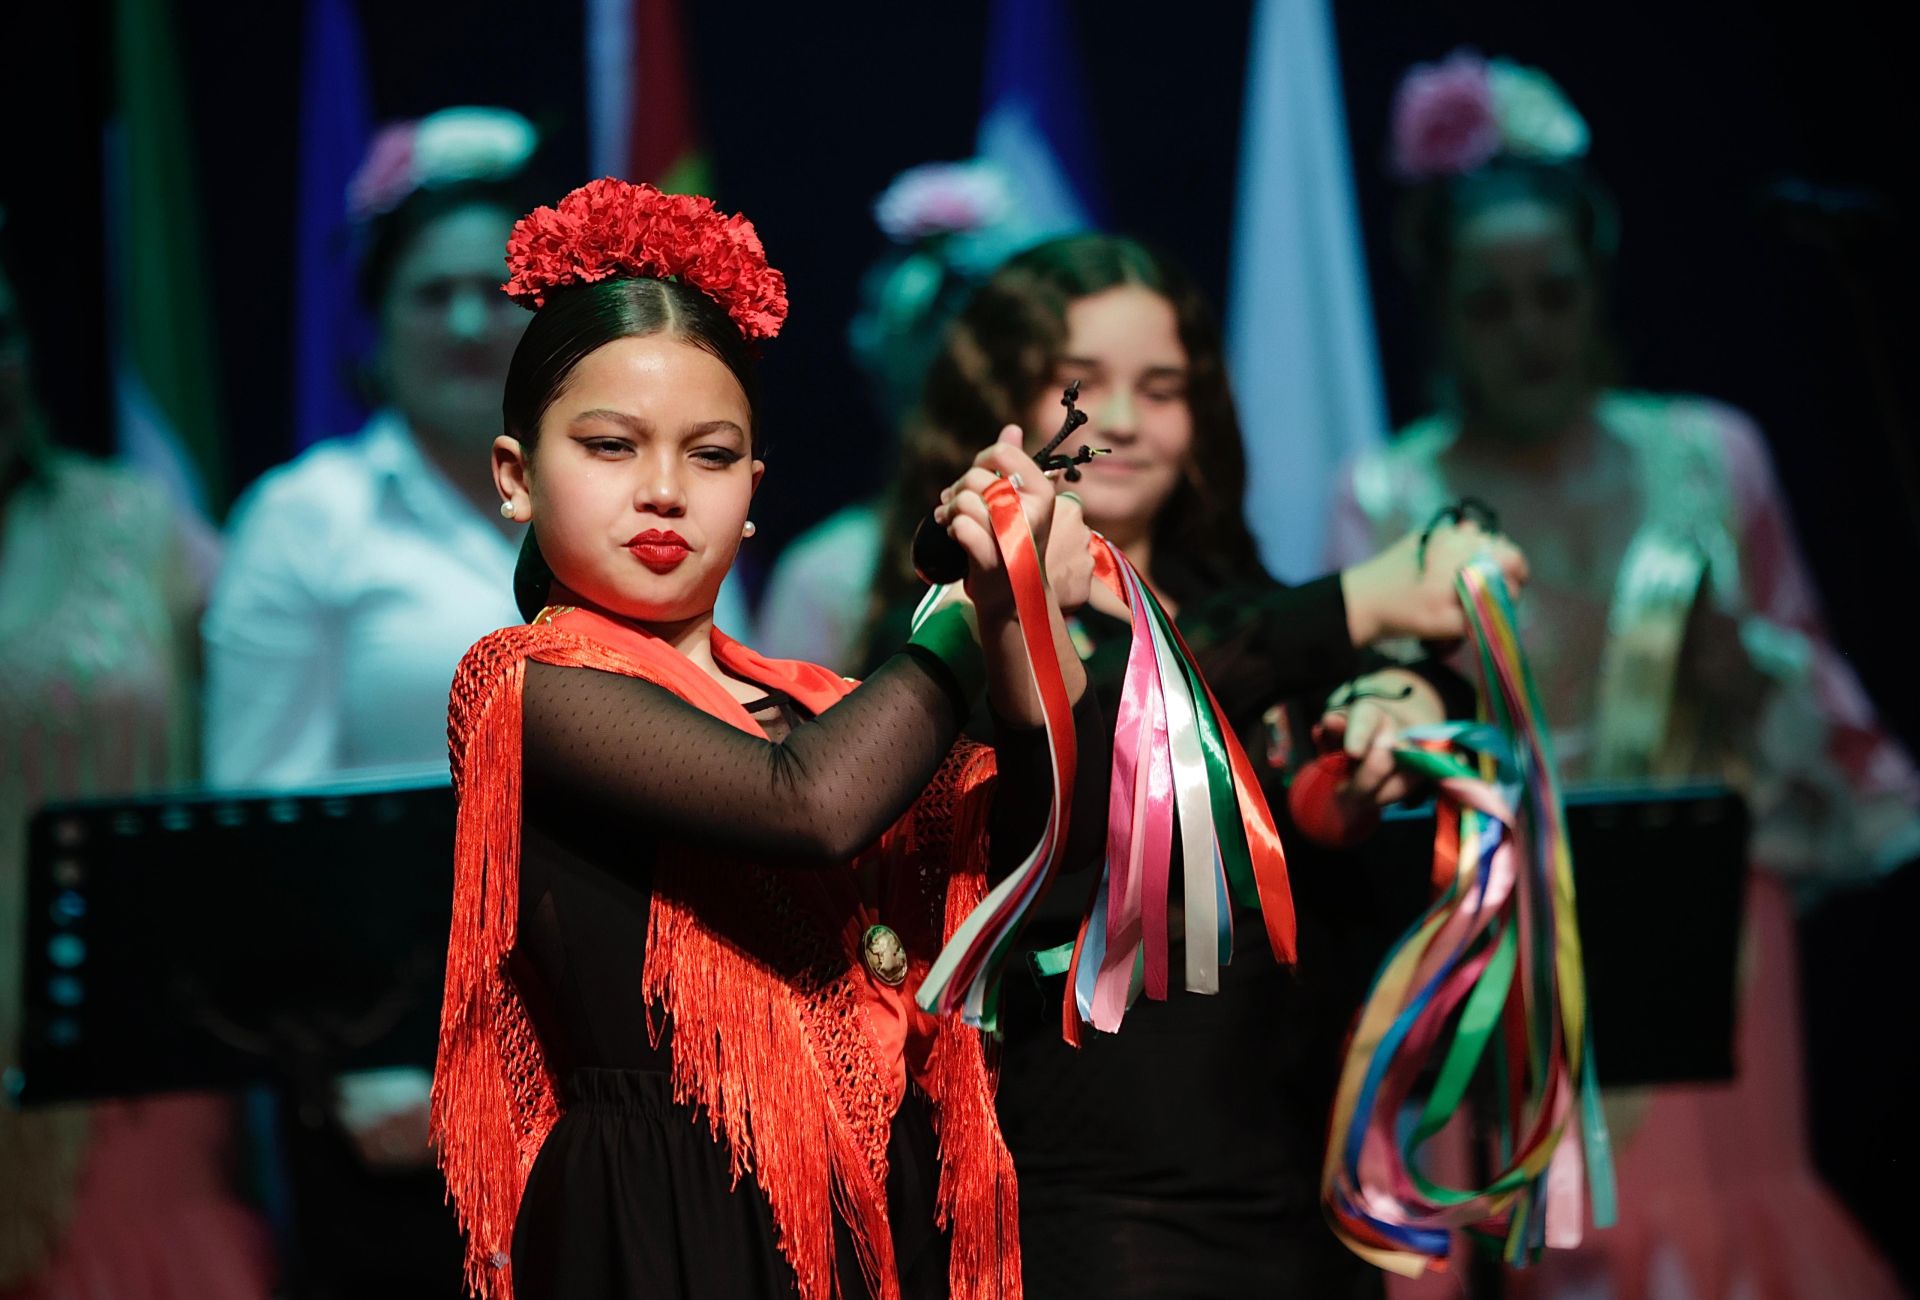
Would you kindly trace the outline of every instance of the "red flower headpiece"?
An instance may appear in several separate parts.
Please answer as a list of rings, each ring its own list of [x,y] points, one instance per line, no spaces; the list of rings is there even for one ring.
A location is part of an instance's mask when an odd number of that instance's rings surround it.
[[[745,217],[723,215],[707,197],[664,193],[655,187],[605,177],[572,190],[556,207],[541,206],[517,221],[506,247],[510,278],[502,289],[519,304],[537,310],[557,288],[621,277],[676,278],[698,289],[723,306],[749,340],[774,338],[789,310],[784,275],[768,265],[758,233]]]

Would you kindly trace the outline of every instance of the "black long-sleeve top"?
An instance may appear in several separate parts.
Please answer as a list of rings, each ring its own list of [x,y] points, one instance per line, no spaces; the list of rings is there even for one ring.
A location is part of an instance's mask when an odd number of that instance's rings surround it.
[[[775,689],[746,707],[767,735],[746,734],[648,681],[605,672],[528,663],[523,700],[523,795],[519,938],[511,961],[550,1060],[559,1068],[669,1069],[668,1041],[650,1042],[641,980],[656,846],[676,842],[694,844],[723,871],[731,860],[802,870],[841,870],[912,806],[961,732],[968,710],[955,682],[936,656],[909,646],[818,718]],[[994,744],[1000,771],[989,822],[992,859],[1010,866],[1038,840],[1052,792],[1043,730],[1002,727]],[[1108,734],[1095,691],[1087,690],[1073,712],[1081,763],[1070,814],[1069,863],[1084,864],[1098,852],[1105,816]]]

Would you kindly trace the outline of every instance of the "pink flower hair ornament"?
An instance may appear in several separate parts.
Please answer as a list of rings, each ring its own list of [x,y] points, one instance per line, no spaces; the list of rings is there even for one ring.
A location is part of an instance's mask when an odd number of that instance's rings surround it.
[[[1590,142],[1587,124],[1560,89],[1545,73],[1502,59],[1486,60],[1470,50],[1457,50],[1443,62],[1415,65],[1403,78],[1392,105],[1392,153],[1394,169],[1406,180],[1420,180],[1459,175],[1475,170],[1500,155],[1551,163],[1569,162],[1585,155]]]
[[[725,309],[749,341],[775,338],[787,317],[788,301],[784,275],[769,265],[755,227],[744,216],[723,214],[704,196],[665,193],[651,185],[603,177],[575,189],[554,206],[537,208],[516,222],[506,248],[510,276],[502,289],[520,305],[538,310],[557,289],[618,278],[677,279],[701,291]]]

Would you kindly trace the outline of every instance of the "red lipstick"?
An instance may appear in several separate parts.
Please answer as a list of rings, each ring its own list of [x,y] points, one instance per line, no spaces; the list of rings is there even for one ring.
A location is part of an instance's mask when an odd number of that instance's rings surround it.
[[[681,536],[669,530],[650,529],[637,534],[624,545],[642,563],[655,572],[664,574],[679,566],[691,552],[691,547]]]

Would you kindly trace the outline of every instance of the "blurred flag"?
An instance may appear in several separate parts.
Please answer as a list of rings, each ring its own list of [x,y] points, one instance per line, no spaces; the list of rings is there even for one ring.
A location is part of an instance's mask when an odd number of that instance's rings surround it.
[[[976,154],[1005,171],[1034,237],[1083,229],[1102,221],[1106,215],[1075,37],[1061,0],[994,0],[989,21],[982,117],[977,131]]]
[[[652,183],[669,192],[710,194],[711,172],[697,125],[690,75],[691,65],[679,0],[588,0],[586,16],[590,127],[590,160],[596,174]]]
[[[1327,504],[1339,468],[1348,456],[1383,439],[1387,425],[1349,157],[1335,33],[1327,0],[1260,0],[1254,17],[1248,69],[1228,306],[1228,357],[1249,452],[1248,510],[1268,569],[1295,582],[1321,570]]]
[[[205,226],[191,151],[191,137],[170,6],[166,0],[114,0],[114,26],[118,111],[108,124],[105,148],[111,337],[120,451],[129,461],[160,478],[179,501],[205,516],[225,510],[226,484],[210,294],[202,244]]]
[[[712,195],[712,171],[697,125],[691,74],[693,65],[679,0],[586,0],[590,162],[596,175],[651,183],[668,192]],[[736,568],[721,587],[714,611],[715,622],[737,638],[750,643],[755,639],[740,569]]]
[[[368,150],[373,127],[362,34],[352,0],[306,0],[298,158],[294,360],[294,430],[299,450],[323,438],[351,433],[363,424],[369,413],[351,381],[352,369],[372,345],[372,324],[358,297],[355,260],[345,198],[348,184]]]

